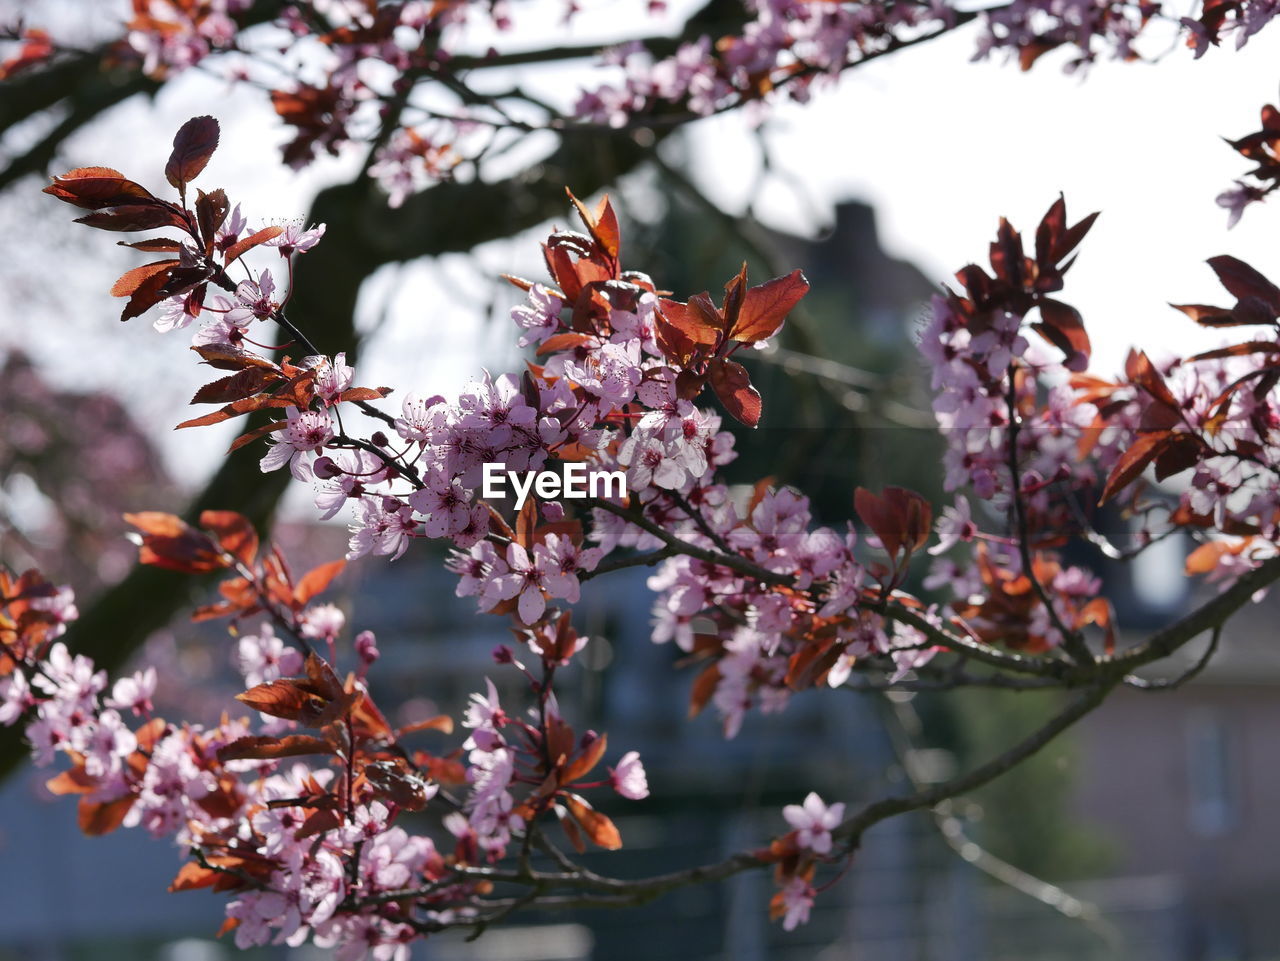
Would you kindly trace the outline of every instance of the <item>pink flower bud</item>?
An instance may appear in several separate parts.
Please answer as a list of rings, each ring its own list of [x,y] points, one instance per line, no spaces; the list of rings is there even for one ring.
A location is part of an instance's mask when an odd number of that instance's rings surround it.
[[[379,658],[380,653],[376,645],[376,638],[372,631],[365,630],[359,633],[354,640],[354,645],[357,655],[365,665],[371,665]]]

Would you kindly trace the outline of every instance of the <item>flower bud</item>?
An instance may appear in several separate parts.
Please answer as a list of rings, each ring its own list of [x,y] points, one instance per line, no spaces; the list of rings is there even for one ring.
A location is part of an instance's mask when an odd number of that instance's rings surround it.
[[[312,466],[315,476],[320,479],[330,479],[339,476],[344,473],[328,455],[321,455],[315,459]]]
[[[359,633],[354,640],[355,651],[362,662],[366,665],[371,665],[379,658],[380,653],[376,645],[376,638],[372,631],[365,630]]]

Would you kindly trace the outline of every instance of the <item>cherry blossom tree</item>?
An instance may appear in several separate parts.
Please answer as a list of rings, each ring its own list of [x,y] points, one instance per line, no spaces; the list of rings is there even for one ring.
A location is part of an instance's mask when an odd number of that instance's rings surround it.
[[[240,512],[130,513],[142,565],[221,577],[217,600],[194,611],[197,620],[230,619],[245,681],[244,716],[179,725],[154,715],[154,671],[114,680],[62,636],[77,616],[73,592],[48,571],[0,575],[0,722],[23,730],[37,764],[64,763],[50,790],[79,796],[79,826],[90,834],[140,826],[191,853],[171,887],[227,892],[226,925],[238,946],[311,941],[349,958],[407,958],[408,944],[450,927],[480,932],[521,910],[626,905],[750,870],[772,870],[777,894],[762,910],[794,929],[875,823],[973,791],[1023,762],[1122,687],[1157,690],[1186,682],[1214,655],[1230,617],[1276,580],[1280,290],[1253,267],[1225,254],[1210,261],[1231,302],[1178,307],[1192,325],[1253,328],[1242,340],[1158,366],[1135,347],[1118,379],[1090,372],[1091,346],[1082,315],[1059,296],[1096,214],[1073,222],[1060,196],[1025,240],[1000,219],[986,266],[966,264],[934,299],[918,347],[930,371],[948,502],[936,505],[904,487],[851,491],[851,517],[839,526],[815,524],[806,493],[763,481],[743,489],[724,482],[737,431],[757,426],[766,400],[752,385],[750,355],[775,339],[810,287],[798,270],[753,285],[745,266],[717,294],[669,291],[629,261],[612,201],[566,199],[582,230],[553,229],[542,246],[546,276],[507,279],[524,293],[510,333],[536,355],[521,373],[480,374],[453,400],[425,385],[365,386],[343,345],[320,342],[299,305],[308,257],[353,240],[332,224],[281,226],[218,190],[194,187],[219,142],[219,122],[201,115],[178,130],[164,176],[134,180],[107,166],[80,167],[55,178],[44,192],[81,210],[80,224],[144,237],[126,244],[154,258],[115,282],[124,320],[145,317],[218,373],[191,401],[217,408],[178,424],[188,430],[264,413],[232,446],[253,451],[261,472],[311,486],[319,515],[349,517],[348,556],[299,574]],[[1265,0],[1206,4],[1197,18],[1173,18],[1155,4],[1020,2],[967,13],[944,5],[772,2],[693,13],[681,40],[654,39],[612,50],[567,113],[518,90],[493,93],[472,80],[492,66],[577,58],[580,50],[472,54],[450,46],[475,20],[502,32],[519,14],[507,4],[137,2],[123,39],[106,53],[153,83],[180,69],[226,61],[247,82],[275,70],[271,100],[296,133],[283,158],[293,165],[352,140],[370,143],[367,173],[401,212],[453,184],[482,187],[486,162],[514,136],[552,130],[571,153],[581,132],[602,128],[649,140],[705,114],[809,95],[831,75],[948,31],[972,28],[980,56],[1005,49],[1024,69],[1059,47],[1076,69],[1103,55],[1139,60],[1148,34],[1162,27],[1183,37],[1197,57],[1226,38],[1241,46],[1276,12]],[[973,769],[856,807],[800,789],[772,837],[721,861],[645,878],[616,878],[581,863],[588,846],[614,851],[626,841],[598,803],[611,792],[638,804],[649,794],[642,758],[561,712],[556,683],[589,641],[573,627],[582,582],[641,565],[652,569],[653,641],[677,645],[695,670],[690,711],[714,710],[731,739],[749,712],[772,713],[834,689],[907,690],[983,687],[1068,693],[1061,711]],[[494,671],[520,678],[523,697],[502,699],[491,679],[479,678],[464,715],[394,728],[364,683],[378,642],[319,599],[346,562],[391,563],[423,539],[447,542],[458,593],[512,626],[516,645],[494,651]],[[1219,584],[1218,594],[1144,639],[1118,644],[1115,611],[1096,572],[1070,563],[1064,549],[1081,540],[1122,564],[1177,531],[1197,541],[1186,568]],[[578,498],[535,492],[519,510],[479,493],[486,464],[521,473],[571,464],[626,476],[626,490]],[[1234,216],[1275,187],[1276,111],[1266,108],[1262,130],[1232,145],[1258,167],[1222,202]],[[48,78],[75,56],[32,27],[4,71]],[[1205,637],[1204,653],[1188,672],[1156,682],[1135,675]],[[267,22],[324,55],[289,62]],[[1134,521],[1123,541],[1100,522],[1100,504]],[[435,812],[442,828],[423,832],[412,813]],[[916,572],[934,596],[908,589]]]

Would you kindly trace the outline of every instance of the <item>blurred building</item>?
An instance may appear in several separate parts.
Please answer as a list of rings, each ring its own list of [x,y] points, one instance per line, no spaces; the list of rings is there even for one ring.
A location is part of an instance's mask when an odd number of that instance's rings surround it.
[[[1239,612],[1224,629],[1218,651],[1202,672],[1174,691],[1119,690],[1079,725],[1078,811],[1114,842],[1116,872],[1133,879],[1114,893],[1118,898],[1146,899],[1153,908],[1163,905],[1174,915],[1178,957],[1196,961],[1270,961],[1280,957],[1280,915],[1274,905],[1280,882],[1280,762],[1275,740],[1280,727],[1280,649],[1273,634],[1280,615],[1280,598],[1274,593]],[[1191,669],[1210,641],[1206,634],[1180,651],[1172,664],[1160,666],[1166,680]],[[1176,567],[1165,576],[1182,577]]]

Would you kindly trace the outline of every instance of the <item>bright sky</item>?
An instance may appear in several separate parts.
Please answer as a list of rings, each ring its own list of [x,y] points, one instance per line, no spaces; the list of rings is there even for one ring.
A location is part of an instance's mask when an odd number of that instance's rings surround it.
[[[1074,220],[1095,209],[1102,212],[1062,295],[1082,310],[1095,345],[1095,371],[1113,373],[1131,342],[1154,350],[1190,350],[1199,332],[1165,302],[1224,301],[1205,258],[1231,252],[1274,274],[1276,208],[1254,207],[1231,233],[1214,199],[1247,165],[1220,140],[1255,130],[1261,105],[1275,98],[1280,29],[1271,29],[1240,53],[1214,50],[1198,63],[1178,49],[1157,67],[1102,62],[1085,78],[1061,74],[1050,54],[1029,75],[996,63],[969,64],[972,33],[934,42],[856,70],[808,106],[780,108],[768,126],[773,165],[790,176],[773,178],[755,206],[771,226],[798,231],[818,230],[841,199],[858,198],[876,205],[884,245],[940,282],[969,260],[982,261],[1001,213],[1030,237],[1040,216],[1062,189]],[[105,244],[106,235],[66,228],[65,209],[11,194],[0,200],[0,228],[8,238],[5,298],[26,309],[25,323],[0,326],[0,346],[20,343],[46,360],[59,359],[61,378],[117,388],[146,421],[163,430],[180,419],[173,412],[208,372],[189,363],[182,334],[159,337],[145,322],[115,323],[105,287],[136,259]],[[300,216],[318,186],[349,177],[359,159],[354,155],[293,175],[274,160],[283,133],[261,94],[194,73],[165,89],[153,104],[133,101],[70,143],[62,158],[69,166],[96,163],[119,167],[147,182],[159,181],[172,133],[185,118],[213,110],[224,122],[223,144],[205,177],[264,220]],[[485,327],[481,313],[460,303],[479,277],[537,269],[536,236],[488,245],[478,260],[451,256],[440,263],[388,269],[374,278],[361,309],[366,324],[386,319],[362,364],[359,381],[435,390],[454,390],[505,342],[506,327]],[[692,127],[696,178],[710,195],[737,211],[746,207],[758,156],[748,116],[731,114]],[[178,478],[193,484],[216,463],[227,438],[207,432],[170,433],[166,448]],[[93,269],[48,285],[50,256],[61,248],[77,271],[89,257]],[[430,323],[432,348],[423,349],[422,324]],[[557,83],[564,97],[577,88]]]

